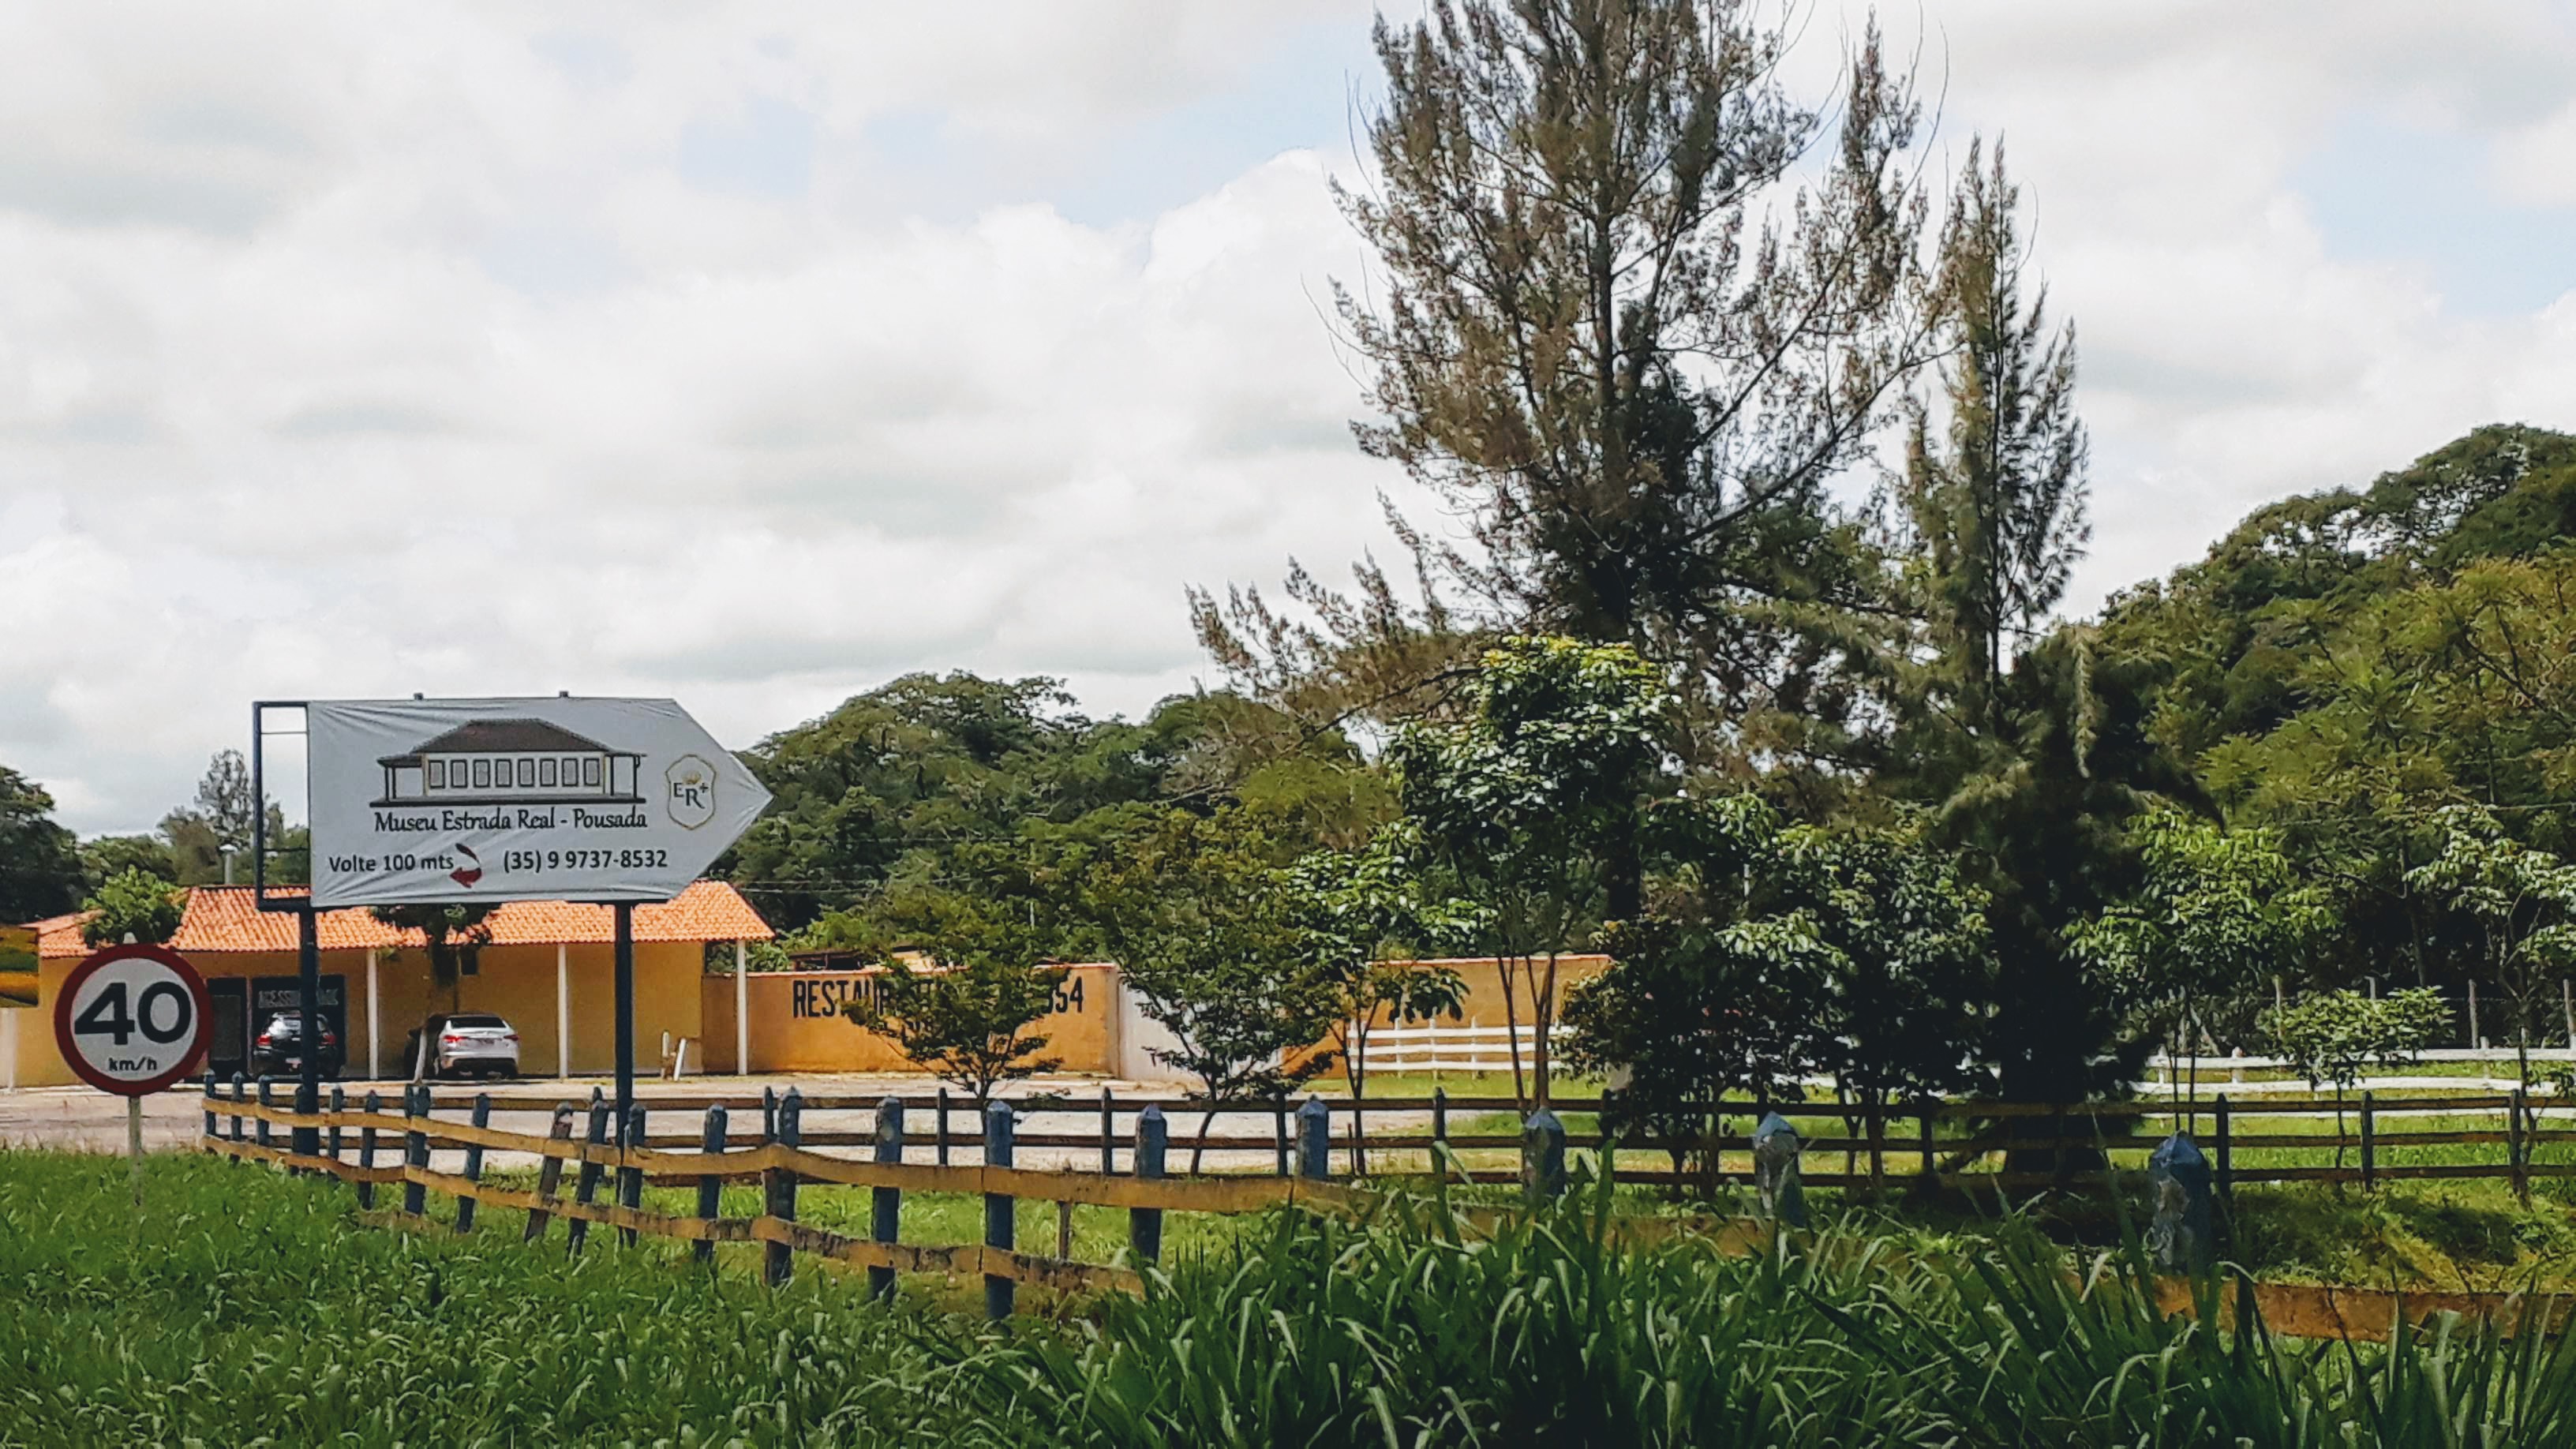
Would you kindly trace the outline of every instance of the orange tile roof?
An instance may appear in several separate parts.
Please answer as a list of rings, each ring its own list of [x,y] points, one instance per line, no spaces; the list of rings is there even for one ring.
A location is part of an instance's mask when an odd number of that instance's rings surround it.
[[[183,953],[291,952],[297,949],[297,926],[293,913],[259,911],[250,887],[190,887],[182,921],[170,944]],[[643,944],[772,939],[774,931],[729,883],[701,880],[668,903],[638,905],[634,913],[634,938]],[[493,945],[607,944],[613,941],[613,912],[609,906],[553,901],[522,901],[503,904],[488,919]],[[363,908],[319,912],[316,929],[320,947],[325,951],[425,945],[420,932],[387,927]],[[78,930],[82,915],[38,922],[40,957],[86,955]],[[272,888],[272,897],[303,894],[301,888]]]
[[[91,912],[77,912],[26,923],[38,936],[37,952],[40,959],[85,956],[92,949],[83,941],[81,926],[90,919]]]

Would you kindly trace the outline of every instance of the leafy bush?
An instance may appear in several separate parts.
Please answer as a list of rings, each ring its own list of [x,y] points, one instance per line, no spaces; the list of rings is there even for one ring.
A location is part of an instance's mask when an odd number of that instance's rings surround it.
[[[175,933],[182,921],[181,893],[164,879],[131,866],[106,879],[83,904],[82,909],[93,914],[82,926],[83,941],[96,947],[123,942],[129,935],[140,944],[161,944]]]

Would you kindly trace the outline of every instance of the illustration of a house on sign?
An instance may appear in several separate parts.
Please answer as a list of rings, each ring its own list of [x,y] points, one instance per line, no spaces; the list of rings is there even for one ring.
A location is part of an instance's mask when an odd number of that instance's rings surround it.
[[[640,804],[641,754],[613,749],[570,730],[531,717],[469,721],[423,743],[408,753],[379,758],[386,783],[378,807],[436,804]]]

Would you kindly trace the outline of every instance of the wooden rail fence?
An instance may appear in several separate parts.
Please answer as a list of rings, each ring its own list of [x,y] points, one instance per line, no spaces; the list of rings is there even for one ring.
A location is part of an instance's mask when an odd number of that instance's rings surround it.
[[[899,1100],[877,1102],[871,1161],[815,1153],[802,1138],[803,1099],[792,1090],[772,1107],[759,1142],[734,1147],[726,1106],[711,1103],[688,1153],[648,1144],[646,1106],[635,1107],[622,1131],[613,1131],[609,1104],[593,1101],[584,1136],[573,1139],[574,1106],[557,1105],[545,1137],[492,1129],[490,1096],[477,1097],[466,1123],[438,1119],[427,1087],[405,1088],[395,1113],[372,1091],[353,1108],[339,1087],[325,1110],[301,1114],[276,1104],[266,1082],[255,1099],[237,1085],[229,1101],[210,1086],[204,1105],[204,1145],[219,1155],[330,1175],[355,1184],[362,1208],[375,1215],[378,1189],[400,1186],[399,1219],[426,1223],[430,1190],[455,1200],[454,1231],[472,1232],[481,1205],[514,1208],[526,1214],[525,1240],[538,1241],[556,1217],[566,1220],[569,1251],[582,1252],[590,1224],[612,1226],[627,1244],[646,1234],[690,1242],[703,1261],[718,1243],[762,1243],[764,1277],[774,1285],[788,1281],[798,1252],[867,1271],[872,1289],[890,1295],[897,1272],[982,1277],[988,1313],[1007,1316],[1022,1282],[1059,1290],[1136,1289],[1142,1283],[1136,1267],[1079,1262],[1069,1258],[1069,1209],[1078,1204],[1127,1209],[1132,1263],[1159,1259],[1164,1212],[1243,1213],[1290,1203],[1348,1211],[1362,1194],[1329,1181],[1321,1112],[1310,1112],[1299,1122],[1305,1139],[1298,1174],[1170,1177],[1164,1171],[1169,1136],[1159,1107],[1141,1110],[1127,1174],[1016,1169],[1011,1108],[997,1101],[986,1115],[979,1164],[906,1161],[907,1151],[930,1145],[906,1135]],[[918,1245],[899,1241],[900,1200],[907,1191],[982,1195],[987,1229],[980,1245]],[[797,1221],[798,1189],[812,1183],[871,1188],[871,1235],[858,1239]],[[1022,1198],[1053,1202],[1063,1209],[1057,1255],[1021,1252],[1015,1243],[1015,1203]],[[486,1150],[521,1152],[541,1159],[533,1192],[483,1181]],[[696,1215],[647,1212],[641,1201],[645,1185],[696,1187]],[[726,1183],[759,1183],[764,1211],[750,1218],[720,1216],[721,1188]],[[276,1139],[278,1128],[319,1133],[322,1152],[299,1154]],[[464,1149],[461,1173],[432,1170],[432,1148]],[[564,1166],[578,1168],[571,1197],[560,1193]],[[378,1159],[398,1139],[399,1162]]]
[[[353,1108],[337,1086],[326,1110],[300,1114],[277,1104],[267,1081],[254,1097],[237,1077],[229,1099],[209,1080],[203,1105],[203,1145],[216,1154],[350,1181],[368,1220],[426,1226],[431,1190],[454,1200],[453,1232],[472,1233],[484,1205],[523,1212],[523,1241],[542,1241],[554,1219],[564,1219],[569,1252],[581,1253],[591,1224],[611,1226],[628,1245],[644,1235],[687,1241],[703,1263],[719,1243],[760,1244],[765,1281],[787,1283],[796,1253],[864,1270],[872,1293],[891,1297],[900,1272],[981,1278],[988,1315],[1008,1316],[1021,1283],[1059,1291],[1140,1290],[1140,1266],[1159,1261],[1165,1212],[1244,1213],[1286,1204],[1352,1212],[1373,1194],[1331,1180],[1331,1107],[1316,1099],[1296,1109],[1292,1173],[1173,1176],[1167,1170],[1170,1140],[1163,1102],[1137,1104],[1132,1133],[1102,1140],[1130,1148],[1128,1170],[1115,1172],[1107,1145],[1100,1172],[1018,1169],[1012,1103],[995,1102],[984,1115],[978,1164],[950,1163],[944,1127],[939,1162],[907,1160],[934,1144],[908,1132],[906,1099],[803,1098],[797,1090],[762,1102],[758,1140],[735,1145],[728,1102],[706,1101],[695,1138],[650,1137],[647,1113],[679,1106],[665,1098],[635,1109],[620,1131],[608,1103],[592,1100],[578,1140],[576,1104],[554,1102],[545,1136],[492,1129],[493,1094],[439,1102],[425,1085],[405,1088],[395,1112],[372,1090]],[[2336,1285],[2247,1284],[2267,1328],[2290,1336],[2385,1341],[2398,1316],[2417,1323],[2444,1312],[2497,1320],[2508,1331],[2560,1331],[2570,1318],[2570,1301],[2491,1292],[2396,1293]],[[908,1191],[982,1195],[986,1217],[983,1243],[928,1245],[901,1242],[901,1199]],[[1564,1146],[1575,1141],[1549,1114],[1507,1140],[1495,1133],[1432,1140],[1519,1148],[1523,1183],[1537,1196],[1563,1189]],[[1650,1242],[1687,1230],[1732,1253],[1764,1250],[1774,1230],[1758,1220],[1681,1221],[1662,1217],[1612,1221],[1621,1242]],[[870,1188],[870,1234],[862,1239],[798,1222],[798,1189],[811,1184]],[[1079,1204],[1127,1210],[1128,1254],[1120,1265],[1079,1262],[1070,1256],[1070,1207]],[[868,1161],[823,1155],[803,1131],[803,1115],[821,1104],[873,1112]],[[2151,1115],[2152,1103],[2071,1111],[1987,1103],[1933,1109],[1983,1122],[2050,1116],[2055,1136],[2012,1146],[2102,1144],[2061,1130],[2073,1118]],[[1022,1252],[1014,1240],[1020,1198],[1059,1204],[1057,1252]],[[486,1150],[521,1152],[540,1159],[533,1191],[483,1181]],[[2534,1135],[2526,1126],[2501,1132],[2380,1134],[2379,1143],[2498,1142],[2525,1154]],[[694,1215],[646,1211],[645,1185],[696,1187]],[[725,1183],[759,1183],[764,1211],[747,1218],[720,1215]],[[2156,1297],[2167,1313],[2191,1310],[2190,1282],[2161,1279]],[[2379,1177],[2500,1175],[2502,1169],[2378,1169]],[[278,1142],[274,1129],[313,1131],[322,1150],[306,1155]],[[461,1172],[433,1170],[432,1149],[463,1149]],[[2522,1176],[2576,1174],[2576,1167],[2523,1161]],[[2217,1160],[2224,1194],[2229,1124],[2222,1110]],[[378,1209],[379,1188],[400,1186],[400,1209]],[[2310,1180],[2308,1169],[2275,1169],[2260,1180]],[[468,1108],[464,1123],[434,1117],[438,1106]],[[1467,1219],[1490,1227],[1491,1210],[1466,1209]],[[2222,1294],[2221,1313],[2233,1317],[2240,1295]],[[565,1167],[576,1168],[572,1195],[561,1193]],[[2427,1099],[2445,1111],[2461,1108],[2459,1099]],[[1778,1104],[1814,1116],[1822,1104]],[[2576,1141],[2576,1132],[2549,1132],[2547,1141]],[[2267,1135],[2247,1134],[2233,1144],[2269,1143]],[[2305,1148],[2314,1137],[2276,1134]],[[2420,1111],[2413,1102],[2376,1107]]]
[[[2265,1122],[2335,1114],[2332,1103],[2216,1099],[2188,1106],[2159,1099],[2073,1105],[1957,1101],[1878,1108],[1818,1101],[1720,1102],[1706,1109],[1707,1130],[1682,1143],[1569,1129],[1564,1145],[1596,1153],[1595,1168],[1624,1183],[1691,1188],[1711,1177],[1640,1165],[1679,1147],[1692,1156],[1718,1155],[1721,1180],[1748,1180],[1750,1135],[1764,1113],[1777,1112],[1815,1130],[1803,1139],[1803,1178],[1810,1187],[1862,1188],[1909,1181],[2015,1193],[2097,1187],[2101,1173],[2071,1164],[2096,1159],[2138,1170],[2168,1129],[2147,1123],[2187,1122],[2213,1164],[2221,1193],[2243,1184],[2485,1179],[2507,1181],[2520,1193],[2542,1178],[2576,1176],[2576,1160],[2539,1162],[2536,1149],[2576,1144],[2576,1127],[2548,1125],[2541,1107],[2519,1093],[2381,1098],[2365,1091],[2345,1103],[2333,1131],[2284,1131]],[[1515,1098],[1434,1092],[1420,1097],[1209,1102],[1175,1096],[1115,1096],[1105,1087],[1096,1097],[1044,1096],[1012,1099],[1018,1112],[1082,1117],[1082,1130],[1018,1131],[1007,1148],[1095,1154],[1103,1175],[1135,1157],[1146,1112],[1162,1118],[1164,1141],[1190,1164],[1211,1153],[1263,1157],[1275,1176],[1291,1176],[1302,1112],[1321,1111],[1321,1131],[1353,1177],[1388,1170],[1415,1176],[1436,1164],[1473,1180],[1479,1170],[1458,1153],[1516,1152],[1523,1138]],[[799,1129],[802,1148],[882,1148],[879,1114],[891,1105],[900,1122],[921,1124],[896,1150],[923,1149],[940,1167],[985,1153],[988,1131],[973,1109],[942,1091],[887,1096],[797,1095],[803,1113],[869,1113],[859,1130]],[[769,1090],[756,1097],[723,1093],[658,1096],[643,1105],[663,1116],[719,1108],[758,1124],[754,1141],[774,1142],[784,1098]],[[471,1094],[431,1091],[432,1106],[458,1111],[549,1112],[559,1096],[506,1090]],[[2426,1147],[2497,1148],[2485,1161],[2392,1162],[2391,1151]],[[633,1145],[652,1150],[705,1151],[702,1130],[638,1136]],[[2409,1131],[2404,1122],[2428,1115],[2493,1119],[2496,1125]],[[2060,1154],[2067,1165],[2036,1171],[2002,1170],[2004,1154]],[[1214,1119],[1266,1117],[1268,1134],[1211,1133]],[[625,1140],[594,1104],[589,1141]],[[1558,1109],[1580,1118],[1599,1104],[1567,1100]],[[1501,1131],[1459,1119],[1508,1117]],[[270,1122],[256,1119],[257,1142],[270,1143]],[[1395,1167],[1386,1154],[1428,1154]],[[237,1075],[231,1085],[236,1100],[251,1087]],[[222,1097],[220,1083],[207,1081],[209,1104]],[[264,1079],[259,1101],[274,1100]],[[1172,1176],[1198,1175],[1184,1164]]]

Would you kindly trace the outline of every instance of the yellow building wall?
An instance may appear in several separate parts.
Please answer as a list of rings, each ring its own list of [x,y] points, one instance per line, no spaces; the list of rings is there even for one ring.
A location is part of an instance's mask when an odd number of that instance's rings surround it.
[[[750,1070],[757,1072],[903,1073],[917,1071],[890,1039],[865,1029],[841,1014],[841,1005],[866,989],[873,972],[755,972],[743,984],[749,1007]],[[1049,1039],[1042,1055],[1061,1059],[1062,1071],[1106,1075],[1114,1072],[1117,971],[1112,965],[1086,965],[1070,968],[1056,994],[1057,1009],[1042,1017],[1033,1030]],[[703,975],[700,986],[709,1071],[735,1071],[735,978],[730,973]]]
[[[72,958],[56,958],[39,962],[39,1000],[36,1006],[0,1009],[0,1084],[25,1087],[70,1085],[79,1081],[63,1060],[54,1039],[53,1011],[62,983],[79,960]]]
[[[1502,1027],[1508,1024],[1501,972],[1492,958],[1463,958],[1422,964],[1447,967],[1458,972],[1467,991],[1456,1019],[1442,1017],[1436,1025],[1474,1025],[1482,1027]],[[1586,954],[1561,956],[1556,963],[1555,998],[1560,1020],[1564,1002],[1576,986],[1604,972],[1610,963],[1606,955]],[[1522,963],[1512,964],[1513,1015],[1524,1028],[1530,1024],[1532,997]],[[1543,979],[1547,963],[1541,957],[1531,967]]]
[[[506,1018],[520,1034],[522,1075],[551,1077],[557,1069],[556,947],[542,946],[487,947],[480,955],[477,975],[460,977],[456,1010],[493,1012]],[[636,952],[636,1052],[639,1072],[657,1071],[663,1035],[691,1038],[691,1071],[702,1070],[700,983],[703,955],[698,943],[638,943]],[[614,1071],[614,947],[602,944],[565,947],[573,1037],[571,1068],[578,1075],[600,1075]],[[424,950],[381,951],[377,975],[382,1072],[399,1074],[398,1054],[409,1032],[433,1012],[448,1010],[446,992],[433,990]],[[61,983],[78,961],[59,957],[41,963],[39,1006],[0,1012],[0,1032],[13,1032],[16,1086],[70,1085],[78,1080],[63,1061],[53,1039],[52,1011]],[[322,951],[321,973],[345,977],[347,1077],[362,1078],[369,1062],[367,956],[364,950]],[[189,959],[207,979],[293,976],[299,968],[295,952],[196,954]],[[0,1082],[9,1082],[11,1061],[0,1057]]]

